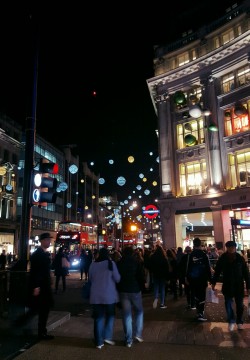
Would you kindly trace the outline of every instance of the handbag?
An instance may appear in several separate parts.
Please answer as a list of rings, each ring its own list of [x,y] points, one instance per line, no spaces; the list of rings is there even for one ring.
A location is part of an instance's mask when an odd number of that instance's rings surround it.
[[[84,283],[82,287],[82,298],[86,300],[87,298],[87,301],[90,297],[91,282],[89,281],[88,281]]]
[[[70,262],[65,258],[67,257],[62,257],[62,267],[65,268],[69,268],[70,266]]]

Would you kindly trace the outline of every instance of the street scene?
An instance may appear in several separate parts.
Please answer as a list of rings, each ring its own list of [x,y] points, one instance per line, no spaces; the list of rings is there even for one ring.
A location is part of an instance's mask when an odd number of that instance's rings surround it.
[[[0,319],[1,328],[0,355],[0,360],[9,360],[15,358],[19,360],[60,359],[71,357],[78,359],[106,359],[110,358],[133,359],[139,358],[152,359],[152,354],[159,359],[166,359],[166,353],[169,359],[234,359],[238,358],[247,359],[250,355],[250,319],[247,313],[248,297],[244,299],[245,308],[244,313],[244,331],[229,332],[224,307],[223,296],[219,290],[219,304],[206,303],[205,311],[208,321],[204,323],[198,322],[196,318],[196,310],[186,310],[186,300],[184,295],[175,301],[172,294],[167,294],[166,299],[167,309],[153,309],[153,292],[149,291],[143,294],[144,319],[143,343],[135,343],[131,349],[127,349],[124,344],[124,337],[121,319],[120,309],[117,308],[114,333],[115,346],[105,345],[101,351],[95,348],[93,337],[93,323],[91,307],[82,297],[81,292],[83,282],[78,271],[71,271],[66,280],[67,292],[62,292],[62,284],[57,295],[54,295],[55,305],[50,314],[48,325],[49,334],[55,335],[54,340],[37,342],[36,329],[36,322],[32,324],[30,328],[18,329],[10,327],[9,321]]]

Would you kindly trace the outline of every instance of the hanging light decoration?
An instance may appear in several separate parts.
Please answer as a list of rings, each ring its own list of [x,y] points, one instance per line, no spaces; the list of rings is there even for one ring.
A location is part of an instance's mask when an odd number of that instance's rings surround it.
[[[185,94],[181,91],[176,91],[173,97],[175,104],[180,105],[182,105],[186,103],[186,99]]]
[[[184,141],[187,146],[194,146],[196,143],[196,137],[194,135],[190,134],[189,134],[184,137]]]
[[[190,106],[189,111],[190,116],[195,117],[193,118],[198,118],[202,115],[202,111],[200,106],[196,104],[197,105],[194,105]]]
[[[214,124],[210,124],[208,127],[209,130],[213,132],[217,132],[218,131],[218,127]]]
[[[237,103],[236,105],[235,103],[235,107],[234,112],[236,116],[244,116],[248,114],[247,111],[247,110],[241,103]]]

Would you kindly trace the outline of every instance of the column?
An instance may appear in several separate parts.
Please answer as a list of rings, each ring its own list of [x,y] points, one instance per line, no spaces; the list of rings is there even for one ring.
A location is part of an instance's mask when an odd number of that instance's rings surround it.
[[[203,107],[207,108],[211,111],[211,115],[205,117],[207,132],[206,141],[208,142],[206,146],[207,150],[207,157],[209,162],[210,182],[210,187],[219,188],[223,187],[222,170],[220,152],[219,135],[219,131],[209,131],[209,125],[213,124],[218,127],[216,97],[213,78],[210,77],[205,79],[201,79],[201,83],[203,87],[202,93],[203,101]]]
[[[158,123],[159,135],[159,163],[161,183],[160,193],[162,198],[172,197],[172,188],[173,184],[172,179],[172,169],[173,165],[172,161],[173,157],[172,148],[172,129],[170,107],[170,103],[169,99],[166,95],[157,96]]]

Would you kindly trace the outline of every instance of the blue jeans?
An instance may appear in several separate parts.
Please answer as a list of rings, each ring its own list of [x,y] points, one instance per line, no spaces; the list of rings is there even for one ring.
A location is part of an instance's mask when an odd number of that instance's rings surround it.
[[[224,295],[225,307],[227,315],[227,319],[228,323],[232,323],[243,324],[243,316],[244,308],[243,297],[242,295],[238,295],[233,298],[232,297],[228,297]],[[235,299],[236,309],[236,317],[235,319],[235,314],[232,305],[234,301]]]
[[[165,296],[166,280],[165,278],[161,278],[153,277],[153,285],[154,299],[158,299],[159,295],[160,295],[160,304],[163,305],[165,304]]]
[[[120,300],[122,308],[122,316],[123,326],[125,337],[125,343],[132,343],[133,339],[133,327],[134,329],[134,333],[136,337],[142,337],[144,315],[142,299],[142,292],[132,293],[120,292]],[[134,315],[134,322],[133,319],[133,313]]]
[[[94,335],[96,346],[100,346],[100,345],[104,344],[104,340],[112,340],[113,336],[113,332],[115,316],[115,304],[93,304],[93,308],[94,328]]]

